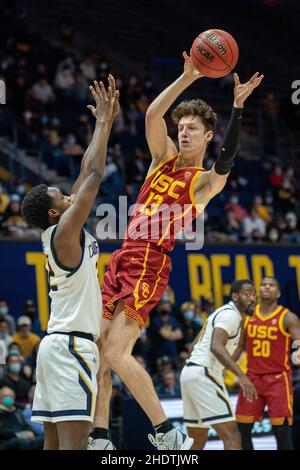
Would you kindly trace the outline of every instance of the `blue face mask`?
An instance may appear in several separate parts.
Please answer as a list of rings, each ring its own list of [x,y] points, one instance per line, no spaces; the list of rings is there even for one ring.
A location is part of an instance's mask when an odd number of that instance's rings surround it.
[[[194,318],[194,311],[190,310],[188,310],[184,312],[184,318],[187,320],[193,320]]]
[[[4,316],[8,314],[8,307],[4,306],[5,307],[0,307],[0,315],[4,315]]]
[[[14,364],[10,364],[9,367],[10,372],[16,374],[20,373],[21,369],[21,365],[20,363],[16,363]]]
[[[11,408],[14,404],[14,399],[12,397],[8,396],[7,396],[3,398],[2,402],[3,406],[5,406],[7,408]]]
[[[10,355],[15,356],[20,356],[20,351],[17,349],[12,348],[9,353]]]
[[[161,301],[168,302],[169,300],[169,295],[167,294],[163,294],[162,298],[161,296]]]
[[[201,317],[197,316],[194,320],[194,322],[197,324],[195,325],[202,326],[203,322]]]

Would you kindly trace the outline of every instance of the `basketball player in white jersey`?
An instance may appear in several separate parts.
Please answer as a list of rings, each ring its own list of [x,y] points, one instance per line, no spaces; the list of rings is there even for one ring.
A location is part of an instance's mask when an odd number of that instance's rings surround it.
[[[245,315],[252,315],[254,311],[256,294],[252,281],[246,280],[239,280],[232,284],[230,293],[232,301],[219,308],[210,315],[199,335],[195,339],[191,355],[187,360],[186,364],[181,373],[180,379],[184,413],[184,421],[187,427],[188,435],[194,439],[192,450],[199,450],[203,449],[207,440],[209,426],[213,427],[223,441],[225,450],[241,450],[241,439],[225,386],[223,376],[224,367],[228,369],[236,375],[246,398],[251,401],[256,395],[255,387],[237,365],[233,354],[242,340],[241,330]]]
[[[42,234],[43,249],[47,259],[46,267],[49,275],[51,306],[51,314],[47,330],[48,334],[42,341],[39,349],[37,361],[37,382],[33,404],[32,421],[44,422],[44,449],[85,450],[94,414],[97,389],[96,375],[99,367],[99,358],[98,349],[95,343],[100,335],[101,294],[97,275],[98,243],[83,227],[89,215],[98,192],[105,166],[108,140],[113,120],[119,109],[119,93],[116,89],[113,77],[109,76],[109,86],[107,92],[102,82],[95,82],[90,88],[96,104],[88,107],[96,118],[96,124],[91,142],[83,158],[79,176],[73,187],[71,196],[64,196],[59,189],[40,185],[32,189],[25,197],[22,207],[23,216],[30,226],[40,227],[44,230]]]

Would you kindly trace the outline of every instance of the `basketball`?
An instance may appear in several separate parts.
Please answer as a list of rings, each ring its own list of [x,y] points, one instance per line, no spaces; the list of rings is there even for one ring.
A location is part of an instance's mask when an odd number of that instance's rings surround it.
[[[200,73],[207,77],[216,78],[222,77],[230,73],[234,68],[238,60],[239,52],[238,46],[234,38],[230,34],[225,31],[217,29],[212,29],[201,33],[201,34],[196,37],[191,48],[190,55],[194,65]]]

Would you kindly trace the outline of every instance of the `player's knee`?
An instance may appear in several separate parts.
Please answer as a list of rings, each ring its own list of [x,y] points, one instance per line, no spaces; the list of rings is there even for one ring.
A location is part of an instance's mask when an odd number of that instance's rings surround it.
[[[123,356],[121,352],[114,346],[110,346],[109,344],[103,348],[103,352],[102,353],[105,364],[106,363],[107,367],[111,369],[116,372],[121,366],[123,360]]]
[[[239,432],[238,429],[227,432],[225,432],[222,439],[226,448],[233,449],[240,449],[242,448],[241,441],[241,437]]]

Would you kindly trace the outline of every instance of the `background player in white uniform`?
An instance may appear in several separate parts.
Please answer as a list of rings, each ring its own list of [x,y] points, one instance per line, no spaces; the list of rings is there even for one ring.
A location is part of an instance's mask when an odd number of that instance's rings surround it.
[[[82,160],[80,175],[73,187],[71,196],[64,196],[59,189],[40,185],[32,189],[24,199],[22,207],[23,216],[29,225],[44,229],[42,236],[43,248],[46,255],[50,286],[51,314],[48,326],[48,335],[41,341],[37,361],[37,383],[33,405],[32,420],[43,422],[45,434],[44,449],[85,449],[93,419],[97,389],[96,375],[99,367],[98,349],[95,343],[100,335],[101,295],[97,274],[98,242],[82,228],[89,215],[96,197],[105,166],[108,140],[113,120],[119,109],[119,93],[116,89],[113,77],[109,75],[109,87],[107,93],[102,82],[94,82],[94,87],[90,87],[97,106],[88,106],[96,118],[96,124],[91,142]]]
[[[224,368],[228,369],[236,375],[247,399],[252,400],[256,393],[255,387],[236,364],[234,358],[234,353],[242,339],[241,333],[243,318],[247,315],[252,315],[254,311],[256,294],[252,281],[246,280],[239,280],[232,284],[230,293],[232,301],[216,310],[208,319],[203,328],[195,340],[191,355],[181,373],[180,379],[184,413],[184,421],[187,426],[189,436],[195,439],[192,450],[202,450],[207,440],[209,426],[212,426],[217,432],[224,443],[224,450],[236,450],[241,449],[241,440],[234,414],[231,408],[227,391],[225,387],[223,376]]]

